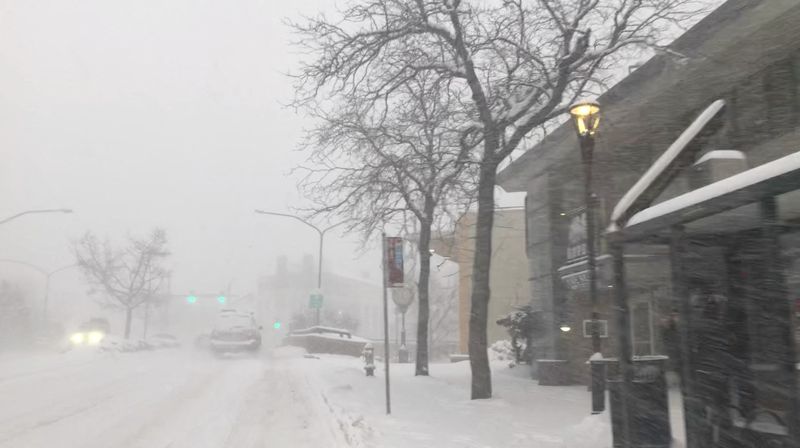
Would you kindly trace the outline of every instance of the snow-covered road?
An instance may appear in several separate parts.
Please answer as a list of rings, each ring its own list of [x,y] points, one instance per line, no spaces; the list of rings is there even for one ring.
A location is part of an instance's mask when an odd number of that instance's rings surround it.
[[[295,351],[264,351],[262,356],[216,359],[204,353],[169,350],[128,354],[78,353],[18,356],[0,357],[0,447],[51,448],[55,447],[106,448],[146,447],[150,448],[295,447],[336,447],[348,446],[335,418],[319,394],[312,388]]]

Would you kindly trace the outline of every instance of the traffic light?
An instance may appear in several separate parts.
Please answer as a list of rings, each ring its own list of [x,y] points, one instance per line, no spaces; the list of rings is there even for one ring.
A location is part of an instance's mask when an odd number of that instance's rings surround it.
[[[187,303],[192,304],[196,303],[197,301],[197,297],[193,294],[191,294],[186,297],[186,299]]]
[[[220,295],[217,297],[217,301],[221,304],[227,303],[226,302],[226,297],[224,295]]]
[[[281,323],[280,321],[276,321],[275,323],[274,321],[273,327],[275,330],[279,330],[281,327]]]

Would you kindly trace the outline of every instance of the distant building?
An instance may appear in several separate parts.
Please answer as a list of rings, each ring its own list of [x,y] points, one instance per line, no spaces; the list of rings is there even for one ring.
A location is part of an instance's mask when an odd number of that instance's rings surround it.
[[[323,270],[323,305],[320,311],[322,325],[333,325],[338,313],[353,317],[357,323],[356,334],[373,339],[382,339],[383,327],[381,291],[379,281],[362,278],[355,278]],[[316,265],[312,256],[306,255],[299,264],[292,266],[286,256],[279,256],[275,273],[260,277],[258,284],[258,301],[262,304],[261,309],[267,320],[278,321],[289,325],[294,315],[304,315],[309,319],[313,319],[314,311],[309,308],[310,295],[317,287]]]
[[[487,334],[489,344],[509,337],[505,329],[495,324],[498,318],[513,310],[515,306],[529,304],[531,299],[528,281],[528,272],[525,248],[525,210],[521,208],[500,208],[495,211],[493,234],[493,245],[490,278],[491,297],[489,303],[489,318]],[[459,351],[466,354],[468,350],[470,305],[474,251],[476,213],[470,212],[460,219],[456,225],[454,237],[454,246],[452,260],[459,264]]]

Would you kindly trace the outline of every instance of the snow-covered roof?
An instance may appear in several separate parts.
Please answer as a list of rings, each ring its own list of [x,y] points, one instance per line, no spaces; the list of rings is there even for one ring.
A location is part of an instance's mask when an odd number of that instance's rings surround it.
[[[775,177],[795,171],[800,170],[800,151],[732,176],[652,206],[637,213],[628,220],[626,227],[631,227],[692,206],[759,183]]]
[[[328,333],[315,334],[290,334],[289,336],[293,338],[316,338],[331,339],[340,341],[344,341],[356,343],[367,343],[372,341],[363,337],[355,336],[349,336],[339,335]]]
[[[619,222],[635,203],[661,176],[676,160],[690,143],[697,137],[713,118],[725,108],[725,100],[716,100],[701,113],[694,121],[650,167],[645,173],[625,194],[616,205],[612,211],[609,231],[616,231],[623,223]]]

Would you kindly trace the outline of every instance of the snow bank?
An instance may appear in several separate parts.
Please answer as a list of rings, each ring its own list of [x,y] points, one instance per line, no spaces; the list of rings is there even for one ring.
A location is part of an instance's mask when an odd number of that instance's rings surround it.
[[[361,360],[341,356],[321,355],[319,360],[303,359],[310,382],[323,396],[343,428],[355,442],[354,446],[379,446],[383,448],[429,447],[446,448],[480,447],[485,448],[518,448],[535,446],[539,448],[611,448],[609,413],[590,416],[590,395],[583,386],[548,387],[538,386],[525,367],[509,369],[506,362],[492,363],[494,398],[489,400],[469,400],[470,372],[468,363],[431,364],[431,377],[414,376],[414,364],[391,364],[392,415],[385,414],[382,364],[378,364],[375,377],[365,377]]]
[[[134,339],[128,340],[108,335],[96,348],[101,351],[126,353],[127,352],[135,352],[162,349],[172,348],[176,347],[175,342],[171,341],[167,341],[160,338],[140,339]]]

